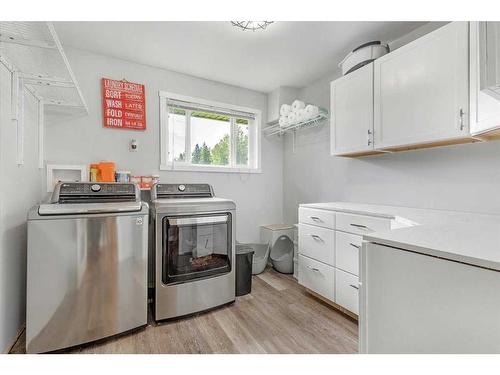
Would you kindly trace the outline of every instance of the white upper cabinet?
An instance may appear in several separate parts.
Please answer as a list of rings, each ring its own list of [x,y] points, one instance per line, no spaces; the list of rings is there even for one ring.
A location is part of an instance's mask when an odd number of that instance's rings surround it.
[[[468,72],[468,50],[469,30],[467,22],[452,22],[374,61],[374,148],[394,148],[464,138],[469,136],[468,119],[469,97]]]
[[[338,155],[360,153],[365,153],[373,151],[373,62],[331,83],[331,155]]]
[[[470,121],[471,133],[474,135],[484,135],[488,136],[488,132],[495,131],[500,132],[500,22],[470,22]]]

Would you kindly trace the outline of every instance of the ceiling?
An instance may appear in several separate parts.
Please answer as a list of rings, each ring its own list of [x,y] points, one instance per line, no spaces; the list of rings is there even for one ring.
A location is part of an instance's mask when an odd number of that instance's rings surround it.
[[[242,31],[232,26],[230,22],[56,22],[55,26],[63,45],[70,46],[126,60],[170,70],[263,92],[269,92],[280,86],[301,87],[335,70],[337,65],[350,50],[365,42],[374,40],[391,41],[424,24],[423,22],[275,22],[264,31]]]

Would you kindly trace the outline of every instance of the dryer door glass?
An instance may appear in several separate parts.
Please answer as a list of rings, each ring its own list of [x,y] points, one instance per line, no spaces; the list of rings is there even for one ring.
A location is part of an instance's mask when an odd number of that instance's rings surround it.
[[[213,277],[230,272],[231,268],[230,262],[232,249],[231,228],[231,214],[223,214],[223,215],[170,217],[165,218],[163,224],[163,283],[168,284],[179,283],[202,278]]]

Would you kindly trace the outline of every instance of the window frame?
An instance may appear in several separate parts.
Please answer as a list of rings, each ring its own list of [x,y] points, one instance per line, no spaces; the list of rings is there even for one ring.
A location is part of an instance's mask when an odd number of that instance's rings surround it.
[[[262,111],[257,109],[188,96],[173,93],[159,90],[160,112],[160,170],[210,172],[235,173],[261,173],[261,127]],[[249,124],[249,166],[240,166],[236,165],[236,136],[237,125],[235,119],[238,116],[230,115],[230,166],[218,165],[192,164],[185,162],[181,162],[169,161],[169,140],[170,134],[169,130],[168,99],[188,102],[202,106],[208,106],[231,111],[251,113],[255,118],[253,126]],[[191,128],[190,120],[191,116],[186,116],[186,145],[190,144]],[[190,155],[190,151],[185,149],[186,156]],[[200,107],[200,111],[208,111],[205,109]]]

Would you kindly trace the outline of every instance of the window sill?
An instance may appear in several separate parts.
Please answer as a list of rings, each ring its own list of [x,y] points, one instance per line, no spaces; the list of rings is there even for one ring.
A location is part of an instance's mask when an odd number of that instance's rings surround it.
[[[259,169],[251,168],[223,167],[219,166],[205,166],[201,165],[197,166],[191,165],[176,165],[174,166],[170,164],[166,165],[163,164],[159,166],[161,171],[167,171],[190,172],[198,172],[221,173],[228,173],[251,174],[261,174],[263,170]]]

